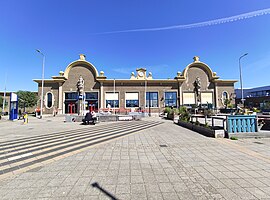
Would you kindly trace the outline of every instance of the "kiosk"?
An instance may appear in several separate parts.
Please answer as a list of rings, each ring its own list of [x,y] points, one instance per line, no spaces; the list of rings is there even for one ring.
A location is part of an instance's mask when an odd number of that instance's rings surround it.
[[[11,93],[10,98],[10,107],[9,120],[17,120],[18,118],[18,98],[17,94],[13,93]]]

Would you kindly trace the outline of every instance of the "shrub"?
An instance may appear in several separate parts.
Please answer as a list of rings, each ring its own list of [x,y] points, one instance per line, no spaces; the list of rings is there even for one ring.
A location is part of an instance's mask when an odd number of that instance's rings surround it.
[[[185,106],[183,106],[179,108],[179,113],[180,117],[179,115],[179,120],[188,122],[189,121],[190,121],[191,116],[189,112]]]
[[[170,113],[171,112],[171,108],[169,107],[165,107],[164,112],[165,113]]]
[[[179,109],[175,108],[173,109],[172,109],[171,113],[172,111],[174,115],[179,115],[180,111],[179,113]]]
[[[195,125],[199,126],[201,124],[199,123],[201,122],[197,121],[196,120]]]
[[[257,112],[256,113],[260,112],[260,110],[258,108],[254,107],[253,110],[253,112]]]
[[[238,138],[233,136],[229,138],[232,140],[238,140]]]

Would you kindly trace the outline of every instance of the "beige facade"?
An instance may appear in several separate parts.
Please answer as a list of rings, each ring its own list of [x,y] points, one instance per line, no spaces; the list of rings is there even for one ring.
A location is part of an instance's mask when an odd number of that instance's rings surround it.
[[[79,59],[69,64],[64,72],[60,71],[58,76],[52,76],[52,79],[44,80],[44,113],[50,114],[57,110],[59,114],[78,113],[77,105],[78,101],[77,83],[80,76],[84,78],[84,91],[83,100],[86,109],[102,110],[108,108],[115,108],[116,112],[124,112],[138,109],[153,113],[159,113],[167,106],[179,107],[183,105],[188,106],[200,105],[202,106],[209,105],[214,108],[220,108],[224,107],[223,97],[225,92],[230,97],[234,92],[234,84],[237,80],[220,80],[216,73],[212,71],[208,65],[200,61],[198,56],[194,57],[194,61],[190,64],[181,72],[177,72],[175,77],[171,79],[155,79],[152,73],[143,68],[136,69],[136,73],[132,73],[128,79],[108,79],[102,71],[98,72],[95,66],[89,62],[85,60],[85,56],[81,54]],[[41,91],[41,80],[35,79],[34,81],[38,83],[38,94],[40,97]],[[197,80],[199,87],[195,86]]]

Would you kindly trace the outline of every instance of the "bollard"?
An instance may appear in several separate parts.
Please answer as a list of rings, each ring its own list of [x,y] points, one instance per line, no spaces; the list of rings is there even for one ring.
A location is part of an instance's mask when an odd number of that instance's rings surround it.
[[[24,119],[24,124],[27,124],[28,122],[28,114],[26,112],[23,117]]]

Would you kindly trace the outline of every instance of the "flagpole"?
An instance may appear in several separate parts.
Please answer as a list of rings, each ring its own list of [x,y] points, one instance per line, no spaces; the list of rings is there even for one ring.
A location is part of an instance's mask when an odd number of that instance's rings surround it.
[[[7,72],[5,75],[5,82],[4,95],[3,103],[2,114],[4,115],[5,104],[6,98],[6,88],[7,76]]]
[[[114,116],[115,114],[115,99],[114,102],[114,106],[113,104],[114,112]],[[114,80],[114,97],[115,95],[115,78]]]

